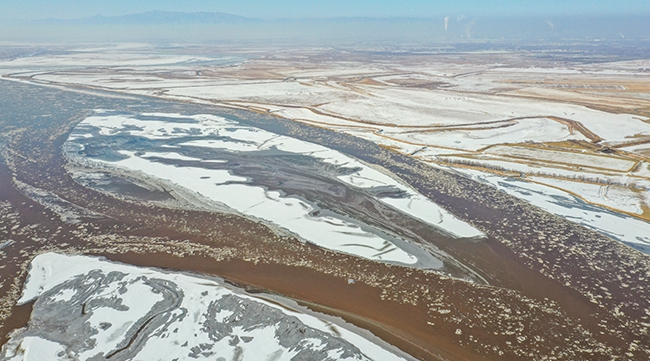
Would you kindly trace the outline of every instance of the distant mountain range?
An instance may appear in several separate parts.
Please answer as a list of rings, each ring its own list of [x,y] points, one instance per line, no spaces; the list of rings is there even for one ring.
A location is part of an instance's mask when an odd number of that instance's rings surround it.
[[[92,25],[131,25],[136,24],[141,25],[164,24],[208,24],[227,23],[251,21],[253,19],[231,14],[218,12],[194,12],[190,13],[182,12],[156,11],[150,11],[148,12],[118,16],[104,16],[98,15],[86,18],[76,19],[54,19],[54,18],[39,20],[36,22],[43,23],[62,23]]]

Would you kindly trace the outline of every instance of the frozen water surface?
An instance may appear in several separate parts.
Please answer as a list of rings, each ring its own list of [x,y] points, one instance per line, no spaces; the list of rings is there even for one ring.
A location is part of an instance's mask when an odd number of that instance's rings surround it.
[[[69,142],[75,143],[85,157],[112,166],[139,172],[168,181],[196,192],[202,196],[221,203],[241,213],[272,222],[317,245],[371,259],[411,265],[423,260],[395,236],[375,231],[361,220],[355,220],[337,212],[321,208],[316,200],[308,200],[298,196],[285,194],[281,185],[285,180],[277,181],[279,189],[270,189],[236,173],[233,169],[239,166],[240,161],[234,161],[228,155],[237,154],[240,160],[259,155],[274,155],[280,161],[288,156],[294,161],[319,170],[330,168],[329,172],[337,172],[323,188],[334,186],[330,183],[341,182],[352,188],[375,194],[374,199],[396,210],[437,228],[442,232],[453,237],[482,237],[483,233],[450,213],[414,190],[382,172],[337,151],[315,144],[248,126],[218,116],[203,114],[189,116],[177,114],[150,113],[137,115],[115,114],[103,111],[82,121],[71,136]],[[89,157],[97,143],[110,150]],[[262,169],[272,177],[277,170]],[[254,166],[265,168],[261,161]],[[381,195],[387,191],[393,196]]]

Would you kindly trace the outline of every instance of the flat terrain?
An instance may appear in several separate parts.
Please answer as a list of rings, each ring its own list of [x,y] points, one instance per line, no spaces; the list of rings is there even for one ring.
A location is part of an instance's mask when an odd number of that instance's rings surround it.
[[[377,49],[356,50],[321,48],[280,49],[259,47],[250,49],[224,48],[144,52],[150,48],[134,45],[130,47],[107,48],[14,58],[0,63],[0,68],[7,77],[36,83],[110,90],[203,104],[214,104],[271,114],[307,124],[347,133],[435,165],[505,177],[516,176],[545,187],[547,193],[559,189],[568,197],[629,217],[630,228],[639,228],[635,220],[650,221],[650,132],[649,128],[650,106],[648,75],[650,64],[647,59],[626,60],[624,49],[612,49],[612,55],[590,54],[594,49],[577,44],[574,52],[568,47],[554,53],[552,46],[527,54],[523,52],[393,52]],[[584,217],[578,220],[581,224],[604,231],[610,236],[644,251],[650,244],[650,237],[638,232],[622,235],[612,227],[599,226]]]
[[[2,336],[27,322],[30,305],[15,307],[32,257],[43,252],[101,255],[115,261],[217,275],[254,292],[263,291],[285,295],[312,309],[339,316],[371,332],[417,358],[429,360],[534,359],[644,359],[650,357],[650,295],[646,284],[650,274],[649,256],[623,243],[645,250],[647,238],[649,163],[647,152],[649,99],[645,99],[647,60],[597,64],[565,63],[560,66],[517,54],[422,55],[398,56],[376,53],[308,49],[224,55],[148,53],[136,48],[125,51],[69,52],[54,56],[18,58],[0,63],[7,80],[0,81],[0,127],[2,155],[0,166],[0,231]],[[486,235],[481,238],[456,238],[432,233],[428,225],[397,218],[395,223],[447,257],[447,268],[439,270],[382,262],[322,248],[244,214],[183,203],[177,190],[123,186],[116,191],[83,185],[77,174],[92,167],[69,158],[63,144],[99,109],[136,113],[211,114],[236,120],[254,128],[325,147],[377,169]],[[549,186],[600,215],[608,215],[623,223],[593,230],[586,221],[570,217],[540,201],[497,189],[514,183],[515,174],[524,189]],[[609,236],[627,225],[639,231],[613,239]],[[112,172],[111,177],[134,181],[134,174]]]

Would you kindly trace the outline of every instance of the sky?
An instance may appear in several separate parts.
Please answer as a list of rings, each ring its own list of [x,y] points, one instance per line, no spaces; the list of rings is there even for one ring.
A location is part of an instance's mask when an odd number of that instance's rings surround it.
[[[466,14],[470,15],[545,16],[577,15],[650,14],[650,0],[443,0],[271,0],[135,0],[0,0],[0,19],[29,19],[58,18],[65,19],[89,17],[95,15],[116,16],[155,10],[166,11],[199,12],[222,12],[257,18],[308,18],[365,16],[370,17],[428,17]]]

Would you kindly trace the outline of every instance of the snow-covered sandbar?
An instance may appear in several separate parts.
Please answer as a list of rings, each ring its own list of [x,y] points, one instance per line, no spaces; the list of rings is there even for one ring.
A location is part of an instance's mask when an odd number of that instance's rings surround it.
[[[245,154],[271,152],[308,157],[313,162],[345,168],[347,173],[337,176],[334,180],[371,193],[372,189],[389,189],[401,197],[374,197],[379,201],[396,210],[438,228],[443,233],[459,238],[484,237],[483,233],[396,179],[340,152],[315,144],[248,126],[214,115],[147,114],[129,115],[100,112],[79,123],[69,140],[81,150],[96,138],[137,137],[157,142],[158,149],[114,149],[114,159],[94,158],[106,165],[143,173],[194,191],[202,196],[221,203],[241,213],[271,222],[284,228],[306,240],[323,247],[375,260],[411,265],[419,262],[418,257],[393,238],[373,231],[363,225],[335,212],[322,212],[314,202],[250,184],[245,177],[239,176],[224,168],[216,169],[209,164],[225,163],[223,159],[202,159],[180,154],[189,148],[196,154],[218,151]],[[192,165],[177,166],[175,160],[192,161]]]

